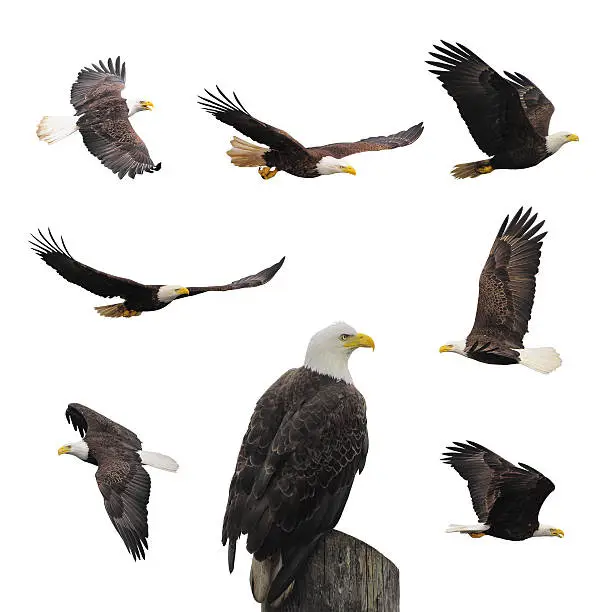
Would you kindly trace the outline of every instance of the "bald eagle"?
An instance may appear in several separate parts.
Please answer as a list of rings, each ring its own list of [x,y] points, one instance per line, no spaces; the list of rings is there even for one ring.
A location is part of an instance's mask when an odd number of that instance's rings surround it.
[[[469,441],[466,443],[454,442],[454,446],[448,448],[449,452],[443,453],[442,461],[449,464],[467,481],[474,510],[479,520],[479,525],[451,525],[446,532],[455,532],[466,533],[475,539],[487,535],[507,540],[518,541],[540,536],[551,536],[564,537],[564,532],[560,529],[540,524],[538,518],[541,507],[548,496],[555,488],[553,483],[538,471],[522,463],[517,467],[481,445]]]
[[[538,271],[542,241],[547,232],[538,234],[545,221],[535,224],[537,214],[531,215],[531,207],[524,215],[521,207],[511,221],[506,217],[495,239],[480,277],[478,303],[474,325],[467,339],[449,343],[440,347],[439,352],[453,352],[484,363],[503,365],[520,363],[541,373],[549,373],[561,365],[561,359],[553,347],[524,349],[523,338],[527,331],[534,299],[536,282],[535,278]]]
[[[31,235],[32,250],[40,256],[46,264],[53,268],[66,280],[102,297],[111,297],[120,296],[125,302],[94,308],[101,316],[114,318],[137,316],[146,311],[155,311],[164,308],[176,299],[213,291],[227,291],[260,286],[271,280],[282,266],[284,262],[284,257],[274,265],[253,275],[242,278],[225,285],[198,287],[184,287],[180,285],[145,285],[128,279],[110,275],[90,267],[74,259],[68,251],[63,239],[60,237],[61,245],[56,241],[50,230],[48,238],[39,229],[39,236]]]
[[[465,46],[458,43],[455,45],[442,41],[444,47],[433,45],[439,53],[429,52],[438,61],[426,62],[438,69],[429,71],[436,75],[455,102],[473,138],[481,150],[492,157],[486,160],[456,165],[452,172],[455,178],[474,178],[491,172],[496,169],[521,169],[535,166],[558,151],[565,143],[579,140],[577,135],[567,132],[548,133],[550,120],[554,110],[553,104],[531,80],[521,74],[505,72],[507,79],[501,76]]]
[[[368,450],[365,400],[353,383],[348,367],[349,356],[359,347],[375,348],[373,340],[344,323],[336,323],[318,332],[310,341],[303,366],[286,372],[264,394],[257,403],[242,443],[231,482],[222,533],[222,544],[229,542],[228,556],[229,568],[233,572],[237,540],[243,534],[247,535],[247,549],[252,555],[251,586],[255,601],[279,605],[291,592],[295,578],[309,557],[321,536],[335,527],[345,507],[355,476],[363,470]]]
[[[71,402],[66,411],[66,419],[83,438],[79,441],[63,445],[58,450],[58,455],[69,454],[98,467],[95,477],[100,491],[104,499],[105,508],[112,523],[135,560],[145,558],[145,551],[148,547],[147,505],[150,493],[150,477],[142,465],[146,465],[175,473],[179,466],[172,458],[158,453],[143,451],[140,439],[131,431],[81,404]]]
[[[155,164],[152,160],[145,144],[132,127],[129,117],[140,111],[154,109],[151,101],[125,99],[120,95],[125,86],[125,65],[118,56],[114,64],[110,58],[106,64],[101,60],[90,68],[86,67],[81,70],[71,90],[71,103],[77,112],[75,117],[43,117],[38,125],[37,135],[40,140],[52,144],[79,130],[88,150],[121,179],[126,175],[132,178],[144,172],[153,172],[161,169],[161,163]]]
[[[199,104],[220,121],[236,129],[250,138],[267,146],[261,147],[236,137],[231,140],[232,149],[227,152],[233,164],[245,167],[255,167],[260,166],[259,173],[263,179],[270,179],[280,170],[301,178],[311,178],[336,173],[356,174],[355,168],[341,160],[345,157],[361,152],[385,150],[410,145],[418,139],[423,131],[423,123],[392,135],[373,137],[350,143],[338,143],[306,148],[286,132],[258,120],[249,114],[234,93],[234,100],[229,99],[217,86],[219,97],[206,90],[208,98],[200,96]]]

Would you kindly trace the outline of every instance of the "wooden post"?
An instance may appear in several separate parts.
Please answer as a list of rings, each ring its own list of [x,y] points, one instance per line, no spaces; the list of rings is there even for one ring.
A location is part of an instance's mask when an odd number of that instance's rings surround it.
[[[338,531],[332,531],[321,539],[301,575],[296,581],[292,594],[280,607],[274,610],[266,605],[262,605],[262,612],[399,612],[399,570],[393,563],[369,545],[348,535]]]

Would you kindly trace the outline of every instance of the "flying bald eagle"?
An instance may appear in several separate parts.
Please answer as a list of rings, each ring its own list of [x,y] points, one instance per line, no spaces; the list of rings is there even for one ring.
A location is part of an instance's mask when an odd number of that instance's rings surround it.
[[[233,571],[237,540],[243,534],[247,535],[247,551],[253,555],[251,573],[251,588],[256,601],[279,605],[291,592],[295,578],[306,562],[321,536],[335,527],[345,507],[355,476],[363,470],[368,449],[365,400],[353,383],[348,367],[349,356],[359,347],[375,348],[373,340],[344,323],[336,323],[320,331],[311,338],[303,367],[288,370],[264,394],[257,403],[239,453],[230,488],[222,535],[223,545],[229,541],[228,557],[230,573]]]
[[[152,160],[145,144],[132,127],[129,117],[141,110],[153,110],[153,103],[149,101],[125,99],[120,95],[125,86],[125,65],[118,56],[114,64],[109,57],[107,64],[100,60],[99,65],[93,64],[91,68],[86,67],[81,70],[71,90],[71,103],[76,110],[75,117],[43,117],[37,127],[37,137],[51,145],[79,130],[88,150],[121,179],[126,175],[132,178],[144,172],[153,172],[161,169],[161,163],[155,164]]]
[[[357,174],[353,167],[340,160],[345,157],[361,152],[385,150],[410,145],[418,139],[423,131],[423,123],[392,135],[373,137],[351,143],[337,143],[316,147],[305,147],[287,133],[256,119],[248,113],[234,92],[234,102],[230,99],[217,87],[219,97],[206,90],[208,98],[200,96],[200,104],[220,121],[236,129],[250,138],[268,146],[262,147],[235,137],[231,141],[232,148],[227,152],[233,164],[244,167],[255,167],[260,166],[259,173],[262,178],[267,180],[275,176],[278,171],[284,171],[297,177],[310,178],[336,173]]]
[[[468,533],[473,539],[488,535],[507,540],[518,541],[540,536],[551,536],[564,537],[564,532],[560,529],[540,524],[538,518],[541,507],[548,496],[555,488],[553,483],[538,471],[522,463],[517,467],[481,445],[470,441],[466,443],[454,442],[455,446],[447,448],[450,452],[443,453],[442,461],[449,464],[467,481],[474,510],[479,520],[479,525],[451,525],[446,532]]]
[[[553,347],[524,349],[523,338],[528,329],[534,298],[542,241],[547,232],[538,233],[545,221],[534,224],[538,214],[531,215],[531,207],[524,215],[521,207],[508,225],[507,215],[496,237],[480,277],[478,303],[474,325],[466,340],[456,341],[441,346],[439,352],[453,352],[484,363],[505,365],[520,363],[541,373],[549,373],[561,365],[561,359]]]
[[[58,450],[58,455],[70,454],[98,467],[95,477],[104,501],[105,508],[112,523],[135,560],[145,558],[145,551],[148,547],[147,505],[150,493],[150,477],[142,465],[146,465],[175,473],[180,466],[170,457],[158,453],[143,451],[140,439],[131,431],[89,408],[77,403],[70,403],[66,411],[66,419],[82,437],[79,441],[62,446]]]
[[[429,52],[433,57],[440,61],[427,61],[438,69],[429,71],[436,75],[455,102],[473,138],[481,150],[492,158],[470,163],[456,165],[452,172],[455,178],[474,178],[491,172],[496,169],[520,169],[535,166],[558,151],[565,143],[579,140],[577,135],[567,132],[548,133],[550,120],[555,107],[536,85],[522,74],[505,72],[507,79],[501,76],[465,46],[458,43],[455,45],[442,41],[444,47],[433,45],[441,53]]]
[[[242,278],[225,285],[198,287],[185,287],[178,285],[146,285],[127,279],[104,273],[79,262],[70,255],[62,238],[60,238],[61,246],[54,238],[50,230],[48,238],[39,229],[39,236],[31,235],[33,240],[29,241],[34,252],[38,254],[46,264],[53,268],[66,280],[83,288],[96,295],[109,298],[118,296],[124,299],[124,302],[95,308],[101,316],[114,318],[139,316],[142,312],[159,310],[167,306],[176,299],[213,291],[227,291],[260,286],[271,280],[284,263],[284,257],[276,264],[253,275]]]

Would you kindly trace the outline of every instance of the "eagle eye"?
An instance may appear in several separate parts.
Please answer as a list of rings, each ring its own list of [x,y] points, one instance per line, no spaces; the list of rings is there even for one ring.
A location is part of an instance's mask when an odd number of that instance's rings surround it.
[[[340,340],[344,342],[345,341],[350,337],[348,334],[341,334],[339,338]]]

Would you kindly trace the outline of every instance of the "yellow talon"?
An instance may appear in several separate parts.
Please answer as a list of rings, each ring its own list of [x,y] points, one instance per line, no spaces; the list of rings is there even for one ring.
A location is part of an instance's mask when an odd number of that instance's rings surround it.
[[[272,178],[276,175],[278,171],[277,169],[272,170],[268,167],[267,166],[260,168],[258,171],[260,175],[264,180],[268,180]]]
[[[487,165],[485,166],[479,167],[477,170],[479,174],[486,174],[490,173],[494,170],[492,166],[491,165]]]
[[[485,533],[480,532],[478,533],[469,533],[469,536],[472,538],[480,538],[486,535]]]

